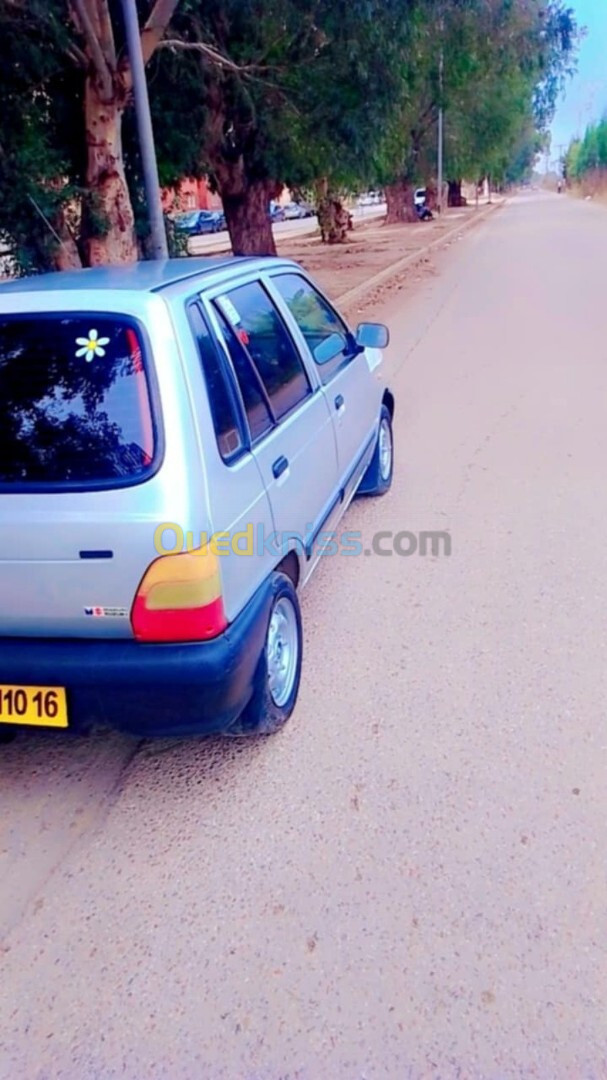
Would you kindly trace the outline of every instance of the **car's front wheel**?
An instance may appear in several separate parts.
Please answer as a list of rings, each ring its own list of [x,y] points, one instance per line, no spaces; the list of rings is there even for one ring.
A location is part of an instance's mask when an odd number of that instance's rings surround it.
[[[253,695],[233,733],[272,735],[283,726],[292,714],[296,703],[301,675],[303,638],[300,608],[296,590],[290,578],[283,573],[275,572],[272,576],[271,584],[273,596],[266,634],[265,646],[257,668]]]
[[[382,405],[380,415],[378,434],[374,454],[359,488],[359,493],[367,495],[383,495],[390,489],[393,477],[393,438],[392,417],[386,405]]]

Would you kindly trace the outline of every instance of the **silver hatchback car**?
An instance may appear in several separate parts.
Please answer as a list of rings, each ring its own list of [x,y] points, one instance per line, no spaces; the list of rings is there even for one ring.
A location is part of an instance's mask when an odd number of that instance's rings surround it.
[[[82,729],[99,722],[144,736],[196,733],[274,733],[294,709],[301,673],[302,635],[298,594],[329,545],[345,544],[335,528],[355,493],[382,494],[391,486],[393,396],[381,379],[381,353],[389,334],[381,324],[362,323],[355,334],[299,265],[276,258],[170,260],[44,276],[3,284],[0,294],[0,737],[27,725]]]

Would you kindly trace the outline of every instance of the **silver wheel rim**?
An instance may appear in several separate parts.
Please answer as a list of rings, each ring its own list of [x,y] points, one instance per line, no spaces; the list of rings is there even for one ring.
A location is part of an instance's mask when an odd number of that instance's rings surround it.
[[[281,709],[291,696],[296,678],[299,645],[296,613],[292,602],[286,597],[281,597],[274,607],[268,629],[266,646],[269,690],[275,705]]]
[[[382,480],[387,481],[390,475],[392,462],[392,438],[389,422],[384,418],[381,422],[379,434],[379,463]]]

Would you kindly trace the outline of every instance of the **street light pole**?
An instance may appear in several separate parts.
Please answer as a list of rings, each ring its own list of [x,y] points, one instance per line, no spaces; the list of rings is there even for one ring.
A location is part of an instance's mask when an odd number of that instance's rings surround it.
[[[168,248],[161,200],[160,189],[146,77],[141,47],[140,31],[135,0],[121,0],[132,76],[134,100],[142,163],[143,175],[150,230],[152,258],[157,259],[168,259]]]
[[[439,215],[443,213],[443,153],[444,131],[444,117],[442,100],[443,86],[443,74],[444,64],[443,47],[441,41],[441,46],[439,60],[439,91],[440,97],[438,119],[438,204]],[[441,21],[441,32],[442,30],[442,19]]]

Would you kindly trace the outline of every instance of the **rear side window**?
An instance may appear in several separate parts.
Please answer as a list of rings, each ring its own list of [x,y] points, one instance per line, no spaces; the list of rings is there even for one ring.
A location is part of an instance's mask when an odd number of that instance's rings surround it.
[[[192,304],[189,309],[190,320],[196,339],[208,392],[209,401],[218,448],[224,461],[232,461],[245,447],[240,429],[237,406],[214,342],[211,337],[200,310],[196,304]]]
[[[118,486],[142,480],[150,473],[155,454],[155,431],[143,347],[139,332],[128,320],[94,315],[0,318],[0,484],[64,487]]]
[[[218,321],[231,359],[242,397],[250,432],[251,440],[254,442],[268,432],[273,426],[273,420],[266,394],[259,378],[244,347],[236,336],[235,331],[222,314],[218,311]]]
[[[232,325],[238,338],[250,357],[263,384],[276,419],[280,419],[306,397],[310,391],[310,386],[303,364],[293,340],[268,294],[259,282],[253,282],[234,290],[217,301],[224,315]]]

